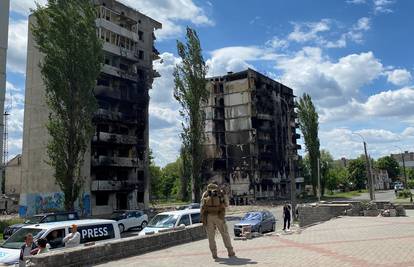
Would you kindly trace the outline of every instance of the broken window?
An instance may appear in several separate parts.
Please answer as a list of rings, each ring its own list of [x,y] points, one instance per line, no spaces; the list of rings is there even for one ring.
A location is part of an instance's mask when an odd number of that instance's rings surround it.
[[[139,40],[142,41],[144,41],[143,37],[144,33],[145,32],[139,31],[138,32]]]
[[[96,206],[107,206],[109,202],[109,194],[104,192],[98,192],[95,194],[96,200]]]
[[[139,53],[138,58],[142,60],[144,59],[144,51],[140,50],[139,49]]]

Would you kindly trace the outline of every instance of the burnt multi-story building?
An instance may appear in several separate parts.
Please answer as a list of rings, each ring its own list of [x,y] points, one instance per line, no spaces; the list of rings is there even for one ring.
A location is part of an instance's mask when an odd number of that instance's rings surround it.
[[[205,124],[205,132],[206,140],[204,145],[205,157],[202,174],[204,181],[214,180],[220,183],[229,183],[231,190],[231,198],[234,203],[246,203],[253,199],[281,199],[290,197],[290,177],[295,177],[295,183],[302,180],[296,179],[297,169],[295,162],[298,157],[297,150],[301,148],[296,141],[300,136],[296,132],[297,125],[293,92],[290,88],[263,75],[253,70],[248,70],[236,73],[229,73],[223,76],[208,78],[207,88],[210,93],[208,102],[204,108],[206,117]],[[292,167],[288,163],[292,161]]]
[[[93,120],[96,130],[92,139],[80,173],[85,179],[82,195],[77,206],[85,214],[96,215],[110,213],[116,209],[134,209],[148,204],[149,199],[148,156],[148,112],[149,96],[148,92],[152,85],[153,79],[160,75],[153,69],[153,60],[158,59],[158,52],[154,47],[154,30],[161,28],[160,23],[137,11],[114,0],[92,0],[96,7],[96,21],[97,33],[103,42],[104,59],[103,66],[94,91],[98,104],[98,109]],[[20,200],[20,214],[24,215],[63,208],[63,195],[56,184],[52,169],[47,163],[46,145],[50,138],[45,127],[49,112],[45,102],[45,90],[38,65],[41,55],[37,49],[30,31],[29,32],[25,105],[24,130],[22,165],[22,184]],[[29,23],[33,23],[34,16],[30,16]]]

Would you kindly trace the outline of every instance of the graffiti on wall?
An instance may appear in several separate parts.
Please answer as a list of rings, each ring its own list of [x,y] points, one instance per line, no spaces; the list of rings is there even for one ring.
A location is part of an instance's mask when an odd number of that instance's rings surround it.
[[[61,192],[51,192],[53,193],[23,194],[20,196],[19,215],[23,217],[41,213],[49,212],[62,211],[64,210],[64,194]],[[81,201],[75,201],[75,207],[76,211],[78,211],[81,216],[87,216],[91,214],[90,195],[85,193],[83,193],[81,197]]]

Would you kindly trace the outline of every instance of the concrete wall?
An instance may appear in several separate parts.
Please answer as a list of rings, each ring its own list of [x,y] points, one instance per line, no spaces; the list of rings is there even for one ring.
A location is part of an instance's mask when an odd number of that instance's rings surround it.
[[[196,225],[180,230],[141,237],[136,236],[108,242],[86,247],[85,246],[57,251],[53,251],[48,253],[35,256],[30,259],[32,266],[40,266],[44,267],[53,266],[66,266],[70,267],[79,266],[87,266],[95,264],[138,255],[148,252],[165,248],[206,238],[206,233],[204,227],[200,224]]]
[[[298,216],[300,228],[306,226],[319,222],[326,221],[343,214],[345,210],[352,208],[352,204],[311,204],[309,205],[302,205],[298,206],[298,210],[299,216]]]
[[[18,155],[12,159],[7,163],[5,173],[5,193],[8,195],[19,195],[20,193],[21,181],[21,155]]]

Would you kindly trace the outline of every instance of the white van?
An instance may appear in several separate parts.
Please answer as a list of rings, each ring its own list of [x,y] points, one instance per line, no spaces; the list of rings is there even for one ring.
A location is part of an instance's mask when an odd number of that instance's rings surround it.
[[[92,219],[87,219],[85,220],[77,220],[46,223],[24,226],[10,236],[0,247],[0,265],[12,265],[18,263],[20,254],[20,249],[23,245],[25,236],[30,233],[33,235],[35,241],[41,238],[45,238],[47,240],[51,250],[65,247],[62,241],[65,236],[71,232],[71,226],[75,223],[78,227],[78,231],[81,236],[81,244],[89,242],[95,242],[116,239],[120,239],[120,234],[117,222],[112,220]]]
[[[139,234],[140,237],[150,232],[158,233],[158,231],[166,229],[173,229],[178,227],[182,225],[186,226],[198,223],[200,223],[200,209],[191,209],[187,210],[180,210],[160,213],[151,219],[146,228],[143,229]]]

